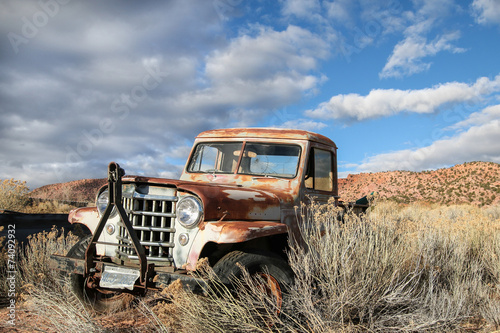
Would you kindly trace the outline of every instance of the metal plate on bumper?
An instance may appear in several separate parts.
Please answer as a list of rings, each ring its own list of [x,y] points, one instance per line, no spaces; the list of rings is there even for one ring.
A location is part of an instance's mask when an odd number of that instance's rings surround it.
[[[140,274],[139,270],[121,267],[114,266],[104,265],[102,275],[98,286],[105,288],[122,289],[126,289],[133,290],[135,282],[139,278]]]

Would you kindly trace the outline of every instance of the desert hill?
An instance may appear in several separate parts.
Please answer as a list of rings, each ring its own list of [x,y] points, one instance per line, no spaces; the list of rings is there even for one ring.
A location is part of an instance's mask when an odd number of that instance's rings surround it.
[[[85,179],[81,180],[77,180],[64,183],[51,184],[40,187],[30,192],[29,196],[32,198],[40,199],[77,202],[94,202],[97,190],[107,182],[107,179]]]
[[[346,179],[339,179],[339,194],[345,200],[350,200],[361,197],[375,191],[383,198],[387,198],[398,202],[407,203],[419,201],[449,205],[454,204],[469,203],[480,206],[500,203],[500,164],[489,162],[470,162],[447,168],[430,171],[417,172],[405,171],[395,171],[349,175]]]
[[[430,171],[417,172],[405,171],[395,171],[355,174],[339,180],[339,193],[342,199],[346,201],[354,200],[372,192],[377,192],[381,198],[385,198],[404,203],[419,201],[449,205],[450,204],[471,203],[478,206],[496,204],[500,202],[500,164],[489,162],[470,162],[447,168]],[[48,185],[35,189],[30,193],[30,197],[67,201],[94,202],[97,189],[106,183],[107,179],[86,179],[63,183]]]

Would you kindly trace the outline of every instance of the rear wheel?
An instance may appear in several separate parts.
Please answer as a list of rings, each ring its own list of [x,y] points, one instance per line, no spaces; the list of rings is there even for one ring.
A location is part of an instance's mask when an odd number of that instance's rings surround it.
[[[224,256],[221,260],[216,263],[213,269],[221,281],[226,285],[234,287],[235,279],[243,280],[244,274],[243,270],[246,269],[252,278],[257,280],[256,286],[274,300],[277,312],[280,312],[282,306],[284,294],[286,294],[288,286],[292,284],[293,280],[293,273],[286,261],[270,253],[260,252],[253,252],[233,251]]]
[[[84,302],[92,306],[92,308],[99,312],[108,312],[117,311],[130,305],[130,304],[134,298],[132,295],[118,291],[113,291],[97,288],[90,288],[87,286],[87,282],[81,274],[71,274],[70,280],[71,282],[71,287],[74,293]],[[86,250],[92,238],[92,234],[82,239],[78,242],[68,251],[67,256],[73,258],[80,259],[84,259]]]

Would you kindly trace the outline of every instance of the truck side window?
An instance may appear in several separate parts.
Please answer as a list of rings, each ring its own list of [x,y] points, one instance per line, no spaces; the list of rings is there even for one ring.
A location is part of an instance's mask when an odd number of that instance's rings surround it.
[[[326,191],[333,191],[333,181],[332,158],[332,152],[316,148],[312,148],[306,172],[305,183],[306,188],[310,188],[315,190]]]

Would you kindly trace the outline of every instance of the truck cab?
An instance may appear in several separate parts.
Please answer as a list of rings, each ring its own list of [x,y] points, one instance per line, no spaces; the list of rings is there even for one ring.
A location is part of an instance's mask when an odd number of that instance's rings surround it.
[[[188,287],[194,288],[204,283],[190,274],[196,270],[198,260],[205,257],[224,282],[229,282],[229,276],[241,274],[239,267],[243,266],[254,273],[266,271],[274,290],[280,290],[294,278],[287,264],[285,252],[290,235],[300,239],[296,207],[311,200],[325,203],[329,201],[341,206],[338,195],[337,172],[337,148],[334,142],[320,134],[299,130],[256,128],[206,130],[197,136],[181,176],[179,180],[124,175],[124,171],[115,163],[110,164],[108,172],[108,184],[97,191],[96,207],[76,209],[69,214],[69,222],[84,224],[93,235],[82,240],[65,256],[53,256],[57,268],[70,274],[77,284],[82,283],[84,292],[100,299],[107,292],[142,292],[179,279]]]

